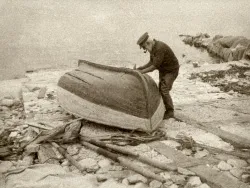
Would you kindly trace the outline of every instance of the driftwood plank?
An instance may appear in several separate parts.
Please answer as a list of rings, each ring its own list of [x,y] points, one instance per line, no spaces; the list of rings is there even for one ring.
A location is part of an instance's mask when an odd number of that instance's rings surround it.
[[[218,171],[212,169],[206,165],[210,162],[206,160],[203,160],[203,164],[202,165],[202,160],[199,160],[200,164],[199,165],[197,159],[190,157],[188,157],[174,149],[169,147],[164,144],[160,142],[154,142],[147,145],[154,149],[158,152],[167,157],[171,159],[176,163],[178,167],[185,167],[191,171],[195,173],[200,177],[202,178],[202,180],[207,182],[211,187],[216,188],[249,188],[249,185],[246,184],[236,179],[233,179],[228,176],[222,172],[218,172]],[[198,165],[187,166],[188,162],[195,164],[197,162]]]
[[[230,143],[235,146],[239,148],[250,148],[250,139],[244,138],[241,137],[231,133],[225,131],[219,128],[209,126],[205,123],[203,123],[199,122],[180,113],[176,112],[175,115],[175,117],[179,120],[194,126],[205,131],[209,132],[218,136],[225,141]]]

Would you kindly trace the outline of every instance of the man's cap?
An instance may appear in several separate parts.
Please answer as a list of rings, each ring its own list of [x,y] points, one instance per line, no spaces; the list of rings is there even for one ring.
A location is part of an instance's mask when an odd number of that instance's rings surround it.
[[[141,45],[145,42],[146,42],[149,37],[148,32],[144,33],[138,40],[137,43],[141,48]]]

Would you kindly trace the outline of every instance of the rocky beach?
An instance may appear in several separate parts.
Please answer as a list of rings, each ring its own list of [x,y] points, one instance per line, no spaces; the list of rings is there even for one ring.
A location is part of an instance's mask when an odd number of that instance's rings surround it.
[[[249,187],[249,139],[250,131],[249,124],[250,120],[249,95],[249,74],[250,60],[244,59],[216,64],[201,63],[196,61],[188,60],[184,56],[181,63],[181,71],[172,91],[176,106],[176,119],[165,120],[160,130],[166,134],[154,142],[139,142],[134,146],[125,145],[123,147],[137,154],[165,164],[176,164],[176,170],[166,170],[154,167],[138,161],[134,158],[127,158],[140,168],[145,168],[156,174],[159,179],[146,177],[109,158],[99,154],[83,145],[77,140],[64,144],[59,142],[64,149],[84,170],[80,170],[52,144],[53,138],[49,143],[43,142],[30,145],[39,136],[62,127],[69,121],[68,128],[63,129],[61,136],[78,134],[92,138],[99,138],[117,134],[130,135],[128,131],[113,128],[83,120],[69,123],[73,120],[78,118],[71,115],[60,107],[56,98],[56,87],[58,79],[65,73],[72,69],[58,69],[42,70],[26,73],[25,78],[13,80],[1,81],[1,130],[0,155],[2,160],[0,164],[1,174],[1,187],[14,187],[14,185],[20,185],[26,182],[24,187],[38,187],[51,181],[55,186],[60,181],[66,186],[76,187],[80,185],[84,187],[148,187],[152,188],[169,187],[200,187]],[[191,139],[193,144],[187,146],[184,141],[186,137]],[[42,177],[50,175],[50,179]],[[38,182],[33,180],[43,178]],[[32,179],[26,180],[31,175]],[[64,177],[64,179],[59,180],[59,177]],[[151,76],[156,77],[153,73]]]

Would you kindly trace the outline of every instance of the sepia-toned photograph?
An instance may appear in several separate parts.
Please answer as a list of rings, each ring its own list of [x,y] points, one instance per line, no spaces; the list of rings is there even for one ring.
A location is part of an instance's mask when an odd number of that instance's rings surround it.
[[[0,0],[0,188],[250,188],[250,0]]]

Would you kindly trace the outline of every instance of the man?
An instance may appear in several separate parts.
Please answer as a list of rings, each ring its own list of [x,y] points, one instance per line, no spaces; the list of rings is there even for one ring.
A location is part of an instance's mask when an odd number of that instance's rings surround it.
[[[179,69],[179,65],[178,60],[173,52],[169,46],[163,42],[155,40],[150,38],[147,32],[146,32],[138,39],[137,43],[140,47],[144,49],[144,53],[149,52],[150,54],[150,61],[146,64],[136,69],[139,71],[143,74],[150,72],[151,72],[157,69],[159,72],[159,90],[162,96],[163,100],[166,110],[164,115],[164,119],[173,118],[174,116],[174,108],[172,99],[170,95],[170,91],[174,82],[178,75]]]

